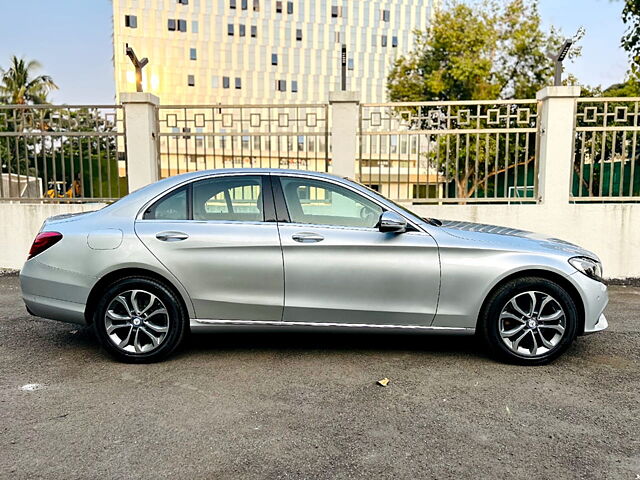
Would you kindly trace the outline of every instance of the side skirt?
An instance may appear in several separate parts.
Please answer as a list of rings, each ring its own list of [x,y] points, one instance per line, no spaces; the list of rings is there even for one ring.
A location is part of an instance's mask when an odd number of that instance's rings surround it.
[[[259,328],[270,327],[301,327],[305,328],[309,327],[331,329],[373,329],[378,330],[385,329],[391,331],[411,331],[435,334],[458,335],[472,335],[476,332],[474,328],[432,326],[410,325],[396,325],[348,323],[314,322],[302,322],[234,320],[195,319],[191,319],[190,324],[190,328],[194,332],[218,331],[222,328],[229,327]]]

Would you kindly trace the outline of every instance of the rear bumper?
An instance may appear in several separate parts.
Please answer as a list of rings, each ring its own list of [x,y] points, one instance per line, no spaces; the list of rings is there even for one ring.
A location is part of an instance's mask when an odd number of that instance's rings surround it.
[[[80,324],[85,324],[84,311],[90,285],[96,280],[91,277],[59,268],[54,268],[39,261],[35,258],[26,262],[20,274],[20,283],[24,302],[28,311],[33,315],[45,318]]]
[[[86,324],[84,313],[85,305],[77,303],[51,298],[34,295],[23,294],[23,299],[28,312],[35,316],[56,320],[78,324],[82,325]]]

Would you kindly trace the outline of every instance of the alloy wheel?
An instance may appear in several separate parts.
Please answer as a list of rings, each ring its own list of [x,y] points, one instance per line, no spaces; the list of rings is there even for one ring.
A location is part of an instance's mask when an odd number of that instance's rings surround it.
[[[521,356],[534,357],[545,355],[557,347],[564,335],[566,327],[566,317],[565,312],[560,303],[549,294],[538,291],[526,291],[511,298],[502,309],[499,318],[499,334],[505,345],[514,353]]]
[[[158,348],[166,338],[169,330],[170,319],[164,303],[155,295],[145,290],[137,289],[124,291],[111,300],[106,310],[104,322],[107,335],[111,342],[119,349],[125,352],[137,354],[148,353]]]

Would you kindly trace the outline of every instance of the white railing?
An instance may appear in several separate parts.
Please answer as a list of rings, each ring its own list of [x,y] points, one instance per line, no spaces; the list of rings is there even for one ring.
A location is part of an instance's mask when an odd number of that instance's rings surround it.
[[[640,129],[640,98],[579,98],[576,103],[575,153],[573,161],[573,174],[571,188],[572,200],[582,202],[605,201],[640,201],[640,148],[638,136]]]
[[[329,171],[330,162],[329,151],[328,105],[196,105],[158,106],[159,138],[158,150],[161,173],[163,177],[190,171],[219,168],[289,168],[320,171]]]
[[[533,100],[519,100],[501,101],[426,102],[365,104],[360,106],[359,176],[361,181],[389,196],[414,203],[523,202],[537,202],[537,102]]]
[[[0,199],[14,201],[79,202],[111,200],[127,194],[127,169],[125,139],[126,132],[121,105],[0,105],[0,160],[1,166]]]

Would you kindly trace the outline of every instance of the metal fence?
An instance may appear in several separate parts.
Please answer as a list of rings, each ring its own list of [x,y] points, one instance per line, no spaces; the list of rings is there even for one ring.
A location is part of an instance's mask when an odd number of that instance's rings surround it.
[[[22,201],[69,202],[109,201],[127,194],[127,170],[124,121],[121,106],[91,105],[57,106],[46,105],[0,105],[0,159],[1,165],[0,200]]]
[[[360,111],[358,170],[360,181],[392,198],[415,203],[537,202],[537,129],[538,105],[535,100],[511,100],[507,101],[470,101],[361,104]]]
[[[219,168],[291,168],[330,172],[328,105],[180,105],[180,106],[158,106],[159,135],[158,146],[161,176],[165,177],[190,171]]]
[[[612,201],[640,201],[640,148],[638,136],[640,121],[639,98],[581,98],[577,100],[575,138],[575,150],[571,194],[575,202]]]

